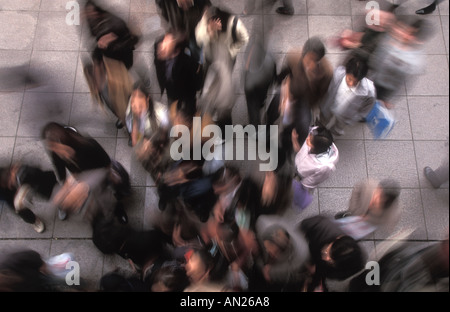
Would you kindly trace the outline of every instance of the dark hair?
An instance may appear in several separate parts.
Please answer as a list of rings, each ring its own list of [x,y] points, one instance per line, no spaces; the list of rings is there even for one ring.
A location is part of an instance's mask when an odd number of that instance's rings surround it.
[[[318,128],[312,131],[310,135],[311,135],[310,141],[313,146],[310,152],[313,154],[320,154],[325,152],[329,150],[334,141],[333,137],[330,131],[324,127],[323,126],[319,126]]]
[[[363,260],[363,253],[360,246],[356,240],[349,236],[344,235],[344,236],[337,238],[332,245],[330,252],[330,257],[334,260],[334,269],[344,272],[349,271],[360,268],[361,264]]]
[[[269,241],[276,245],[282,252],[286,250],[289,247],[290,243],[290,234],[282,227],[278,225],[274,225],[265,231],[265,233],[263,237],[263,241]]]
[[[226,32],[227,30],[229,19],[230,19],[232,14],[217,7],[213,6],[211,6],[208,10],[209,17],[208,21],[212,20],[213,19],[220,19],[222,24],[222,32]]]
[[[384,208],[386,209],[390,207],[398,198],[400,194],[401,190],[401,188],[399,184],[396,180],[390,179],[385,179],[381,181],[380,180],[379,187],[382,189],[384,202]]]
[[[168,288],[168,292],[182,292],[189,284],[189,280],[184,269],[180,266],[173,263],[164,263],[162,267],[155,272],[152,281],[152,285],[153,285],[159,282],[163,284],[164,286]]]
[[[145,97],[148,98],[147,106],[149,110],[150,116],[152,116],[153,117],[155,113],[154,110],[153,100],[150,93],[150,80],[138,79],[134,84],[132,88],[132,92],[137,91],[139,91],[144,94]]]
[[[201,260],[201,261],[205,266],[205,271],[212,271],[215,265],[215,262],[213,257],[206,249],[202,248],[196,248],[193,250],[193,254],[195,254],[199,256]]]
[[[303,47],[302,54],[302,58],[304,58],[307,54],[311,52],[317,55],[320,61],[326,54],[326,50],[325,46],[322,41],[319,37],[312,37],[306,41]]]
[[[369,68],[366,62],[365,62],[361,59],[357,57],[352,57],[347,61],[346,66],[346,74],[351,74],[359,81],[366,77],[367,73],[368,75]]]

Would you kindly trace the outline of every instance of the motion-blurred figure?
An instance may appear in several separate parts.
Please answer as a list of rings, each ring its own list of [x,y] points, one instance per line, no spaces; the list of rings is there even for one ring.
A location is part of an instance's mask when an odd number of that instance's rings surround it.
[[[268,215],[257,218],[256,231],[260,248],[260,253],[255,263],[257,271],[252,280],[251,291],[270,291],[281,292],[300,291],[307,275],[307,264],[310,260],[310,256],[308,243],[302,233],[298,232],[295,228],[289,221],[278,216]]]
[[[425,21],[414,16],[397,16],[395,21],[388,31],[381,40],[377,48],[371,56],[369,60],[369,64],[371,71],[371,78],[375,84],[377,93],[377,99],[382,101],[387,109],[392,108],[393,104],[391,103],[392,97],[396,95],[406,81],[410,80],[414,76],[422,73],[424,69],[424,58],[422,50],[425,36],[428,28]]]
[[[206,67],[210,64],[217,60],[218,55],[215,54],[217,49],[223,49],[228,52],[228,56],[231,60],[234,67],[238,52],[248,43],[249,39],[248,31],[243,22],[239,17],[212,5],[204,14],[196,29],[196,39],[199,46],[203,51],[205,59]],[[219,56],[223,56],[221,53]]]
[[[311,123],[314,123],[318,117],[318,106],[320,102],[326,94],[330,83],[333,77],[333,68],[326,56],[326,49],[324,44],[320,38],[316,37],[312,37],[306,41],[301,51],[289,51],[286,61],[282,68],[278,79],[280,83],[287,78],[289,78],[288,82],[289,98],[291,102],[297,102],[297,105],[304,107],[311,111]]]
[[[118,17],[96,5],[94,1],[88,0],[84,7],[84,11],[91,35],[96,39],[96,46],[92,54],[92,60],[83,60],[83,70],[93,98],[101,106],[106,105],[109,109],[118,119],[116,126],[120,129],[125,123],[125,113],[128,101],[131,91],[132,83],[128,71],[133,65],[133,54],[136,46],[140,38],[132,33],[124,21]]]
[[[79,191],[82,195],[78,199],[87,198],[89,192],[86,184],[81,184],[77,183],[78,176],[84,172],[97,169],[105,169],[98,172],[97,178],[93,178],[92,183],[98,182],[105,183],[111,186],[114,197],[120,200],[129,195],[130,191],[130,184],[129,175],[120,163],[111,159],[107,153],[95,139],[81,135],[74,129],[69,127],[65,127],[57,123],[51,122],[43,128],[41,136],[44,142],[44,146],[55,168],[56,175],[60,183],[66,187],[68,191],[76,190],[75,195]],[[116,211],[119,218],[126,222],[127,218],[126,213],[119,204]],[[59,219],[64,220],[67,216],[64,210],[59,210]],[[70,179],[67,178],[66,168],[70,175]],[[61,199],[65,197],[60,195]]]
[[[188,44],[187,38],[183,33],[171,31],[167,31],[165,35],[155,41],[154,50],[154,62],[159,85],[162,93],[167,92],[167,103],[170,108],[177,100],[177,110],[183,110],[192,119],[197,110],[196,96],[202,85],[203,75],[200,64],[192,58]],[[181,107],[183,103],[184,107]]]
[[[326,96],[320,105],[320,122],[335,135],[343,135],[345,128],[363,120],[368,115],[376,101],[376,91],[373,82],[366,77],[369,69],[367,65],[363,60],[356,57],[351,57],[344,66],[338,67],[335,71],[333,79],[330,85]]]
[[[16,213],[27,223],[31,224],[36,232],[41,233],[45,230],[45,226],[42,220],[31,211],[33,195],[35,194],[46,200],[50,199],[54,188],[57,183],[55,174],[51,171],[44,171],[39,168],[18,163],[8,168],[0,168],[0,199],[5,201],[8,207],[15,209]]]
[[[310,277],[305,286],[306,291],[327,291],[326,280],[328,279],[341,281],[346,279],[363,270],[366,263],[367,256],[359,244],[354,239],[349,236],[330,218],[323,216],[316,216],[303,220],[299,226],[299,229],[307,239],[311,255],[310,272]]]
[[[202,62],[200,49],[197,44],[195,36],[195,30],[205,11],[211,4],[210,0],[155,0],[158,7],[160,15],[166,24],[163,28],[167,31],[171,30],[175,32],[185,34],[188,39],[188,45],[192,55],[193,59],[200,63]]]
[[[391,232],[400,220],[401,210],[399,204],[399,199],[401,188],[397,181],[390,179],[385,179],[380,181],[372,180],[363,181],[357,184],[353,189],[348,210],[338,213],[335,217],[343,230],[349,235],[358,240],[366,237],[373,232],[381,228]]]
[[[375,285],[369,286],[366,281],[367,275],[371,273],[366,270],[352,279],[349,285],[349,291],[354,292],[449,292],[449,241],[447,236],[446,240],[423,247],[404,242],[397,245],[384,254],[379,261],[380,273],[379,286]]]

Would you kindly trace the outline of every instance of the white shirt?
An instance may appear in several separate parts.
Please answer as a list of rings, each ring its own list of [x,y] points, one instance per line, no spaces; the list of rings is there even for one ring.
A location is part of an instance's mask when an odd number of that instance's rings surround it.
[[[345,111],[348,105],[353,99],[357,86],[353,87],[349,87],[347,84],[346,80],[346,76],[345,75],[338,89],[335,100],[335,105],[334,112],[336,115],[340,115],[341,113]]]

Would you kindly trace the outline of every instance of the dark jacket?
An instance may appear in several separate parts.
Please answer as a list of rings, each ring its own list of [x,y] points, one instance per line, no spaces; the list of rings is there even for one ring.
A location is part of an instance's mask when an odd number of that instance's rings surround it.
[[[170,61],[164,60],[160,60],[158,57],[158,47],[165,37],[161,37],[155,41],[154,50],[154,62],[158,80],[162,95],[166,89],[168,97],[170,101],[182,100],[191,103],[195,103],[196,93],[201,88],[202,72],[199,68],[199,64],[195,60],[190,57],[187,47],[177,56],[173,60],[172,68],[169,72],[172,77],[168,76],[168,66],[170,66]]]
[[[300,230],[302,231],[309,243],[309,247],[312,259],[317,268],[316,273],[320,279],[330,278],[328,279],[345,280],[363,269],[365,264],[366,255],[359,247],[352,262],[354,265],[343,270],[326,264],[322,259],[322,250],[324,246],[333,242],[339,237],[346,236],[344,232],[340,229],[339,225],[329,218],[324,216],[316,216],[304,220],[300,225]]]
[[[118,17],[106,11],[102,11],[99,17],[88,19],[88,25],[92,36],[98,41],[103,36],[109,33],[113,33],[118,37],[105,49],[101,49],[97,47],[94,52],[94,58],[100,58],[102,55],[116,60],[122,61],[125,65],[127,69],[131,68],[133,64],[133,52],[136,46],[139,41],[139,37],[132,33],[125,22]]]
[[[186,11],[178,6],[177,0],[155,0],[156,3],[160,10],[160,14],[163,19],[168,23],[170,28],[176,31],[184,32],[189,35],[191,39],[195,37],[195,28],[198,23],[201,19],[204,11],[207,6],[212,4],[209,0],[194,0],[194,5]]]

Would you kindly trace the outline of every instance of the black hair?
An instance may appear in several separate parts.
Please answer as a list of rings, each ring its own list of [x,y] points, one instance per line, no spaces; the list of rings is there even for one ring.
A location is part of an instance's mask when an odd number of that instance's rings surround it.
[[[369,69],[369,68],[366,62],[361,59],[361,58],[354,56],[347,61],[346,66],[346,74],[351,74],[359,81],[360,81],[367,76]]]
[[[229,19],[231,18],[232,14],[217,7],[213,6],[211,6],[208,11],[209,15],[209,17],[208,21],[219,18],[222,24],[222,32],[226,32],[227,30]]]
[[[344,236],[338,238],[334,241],[330,250],[330,256],[333,260],[333,265],[335,269],[343,271],[350,271],[355,268],[360,268],[363,258],[363,253],[360,246],[356,240],[349,236],[344,235]]]
[[[290,235],[282,226],[278,225],[274,225],[265,231],[265,233],[263,237],[263,241],[269,241],[276,245],[283,253],[290,245]]]
[[[193,250],[193,254],[195,254],[199,256],[201,260],[201,261],[205,266],[205,271],[212,271],[215,265],[215,262],[213,257],[206,249],[202,248],[196,248]]]
[[[329,149],[332,145],[334,141],[333,135],[332,134],[329,130],[322,126],[319,126],[319,127],[312,132],[311,131],[311,136],[310,141],[313,146],[310,152],[313,154],[321,154],[328,151]]]
[[[152,285],[153,285],[159,282],[163,284],[164,286],[168,288],[168,292],[182,292],[189,284],[189,280],[184,269],[180,266],[173,263],[164,263],[162,267],[155,272],[152,281]]]
[[[401,188],[399,184],[396,180],[390,179],[385,179],[381,181],[380,181],[379,185],[382,190],[384,203],[384,206],[386,209],[390,207],[398,198],[400,194],[401,190]]]
[[[311,52],[317,55],[319,59],[319,60],[323,58],[324,57],[326,53],[326,49],[324,44],[320,38],[318,37],[312,37],[306,41],[303,47],[302,54],[302,58],[304,58],[307,54]]]
[[[149,112],[151,117],[153,117],[155,113],[154,110],[154,105],[152,97],[150,93],[150,80],[138,79],[134,84],[132,88],[132,91],[139,91],[143,93],[146,98],[148,98],[147,105]]]

